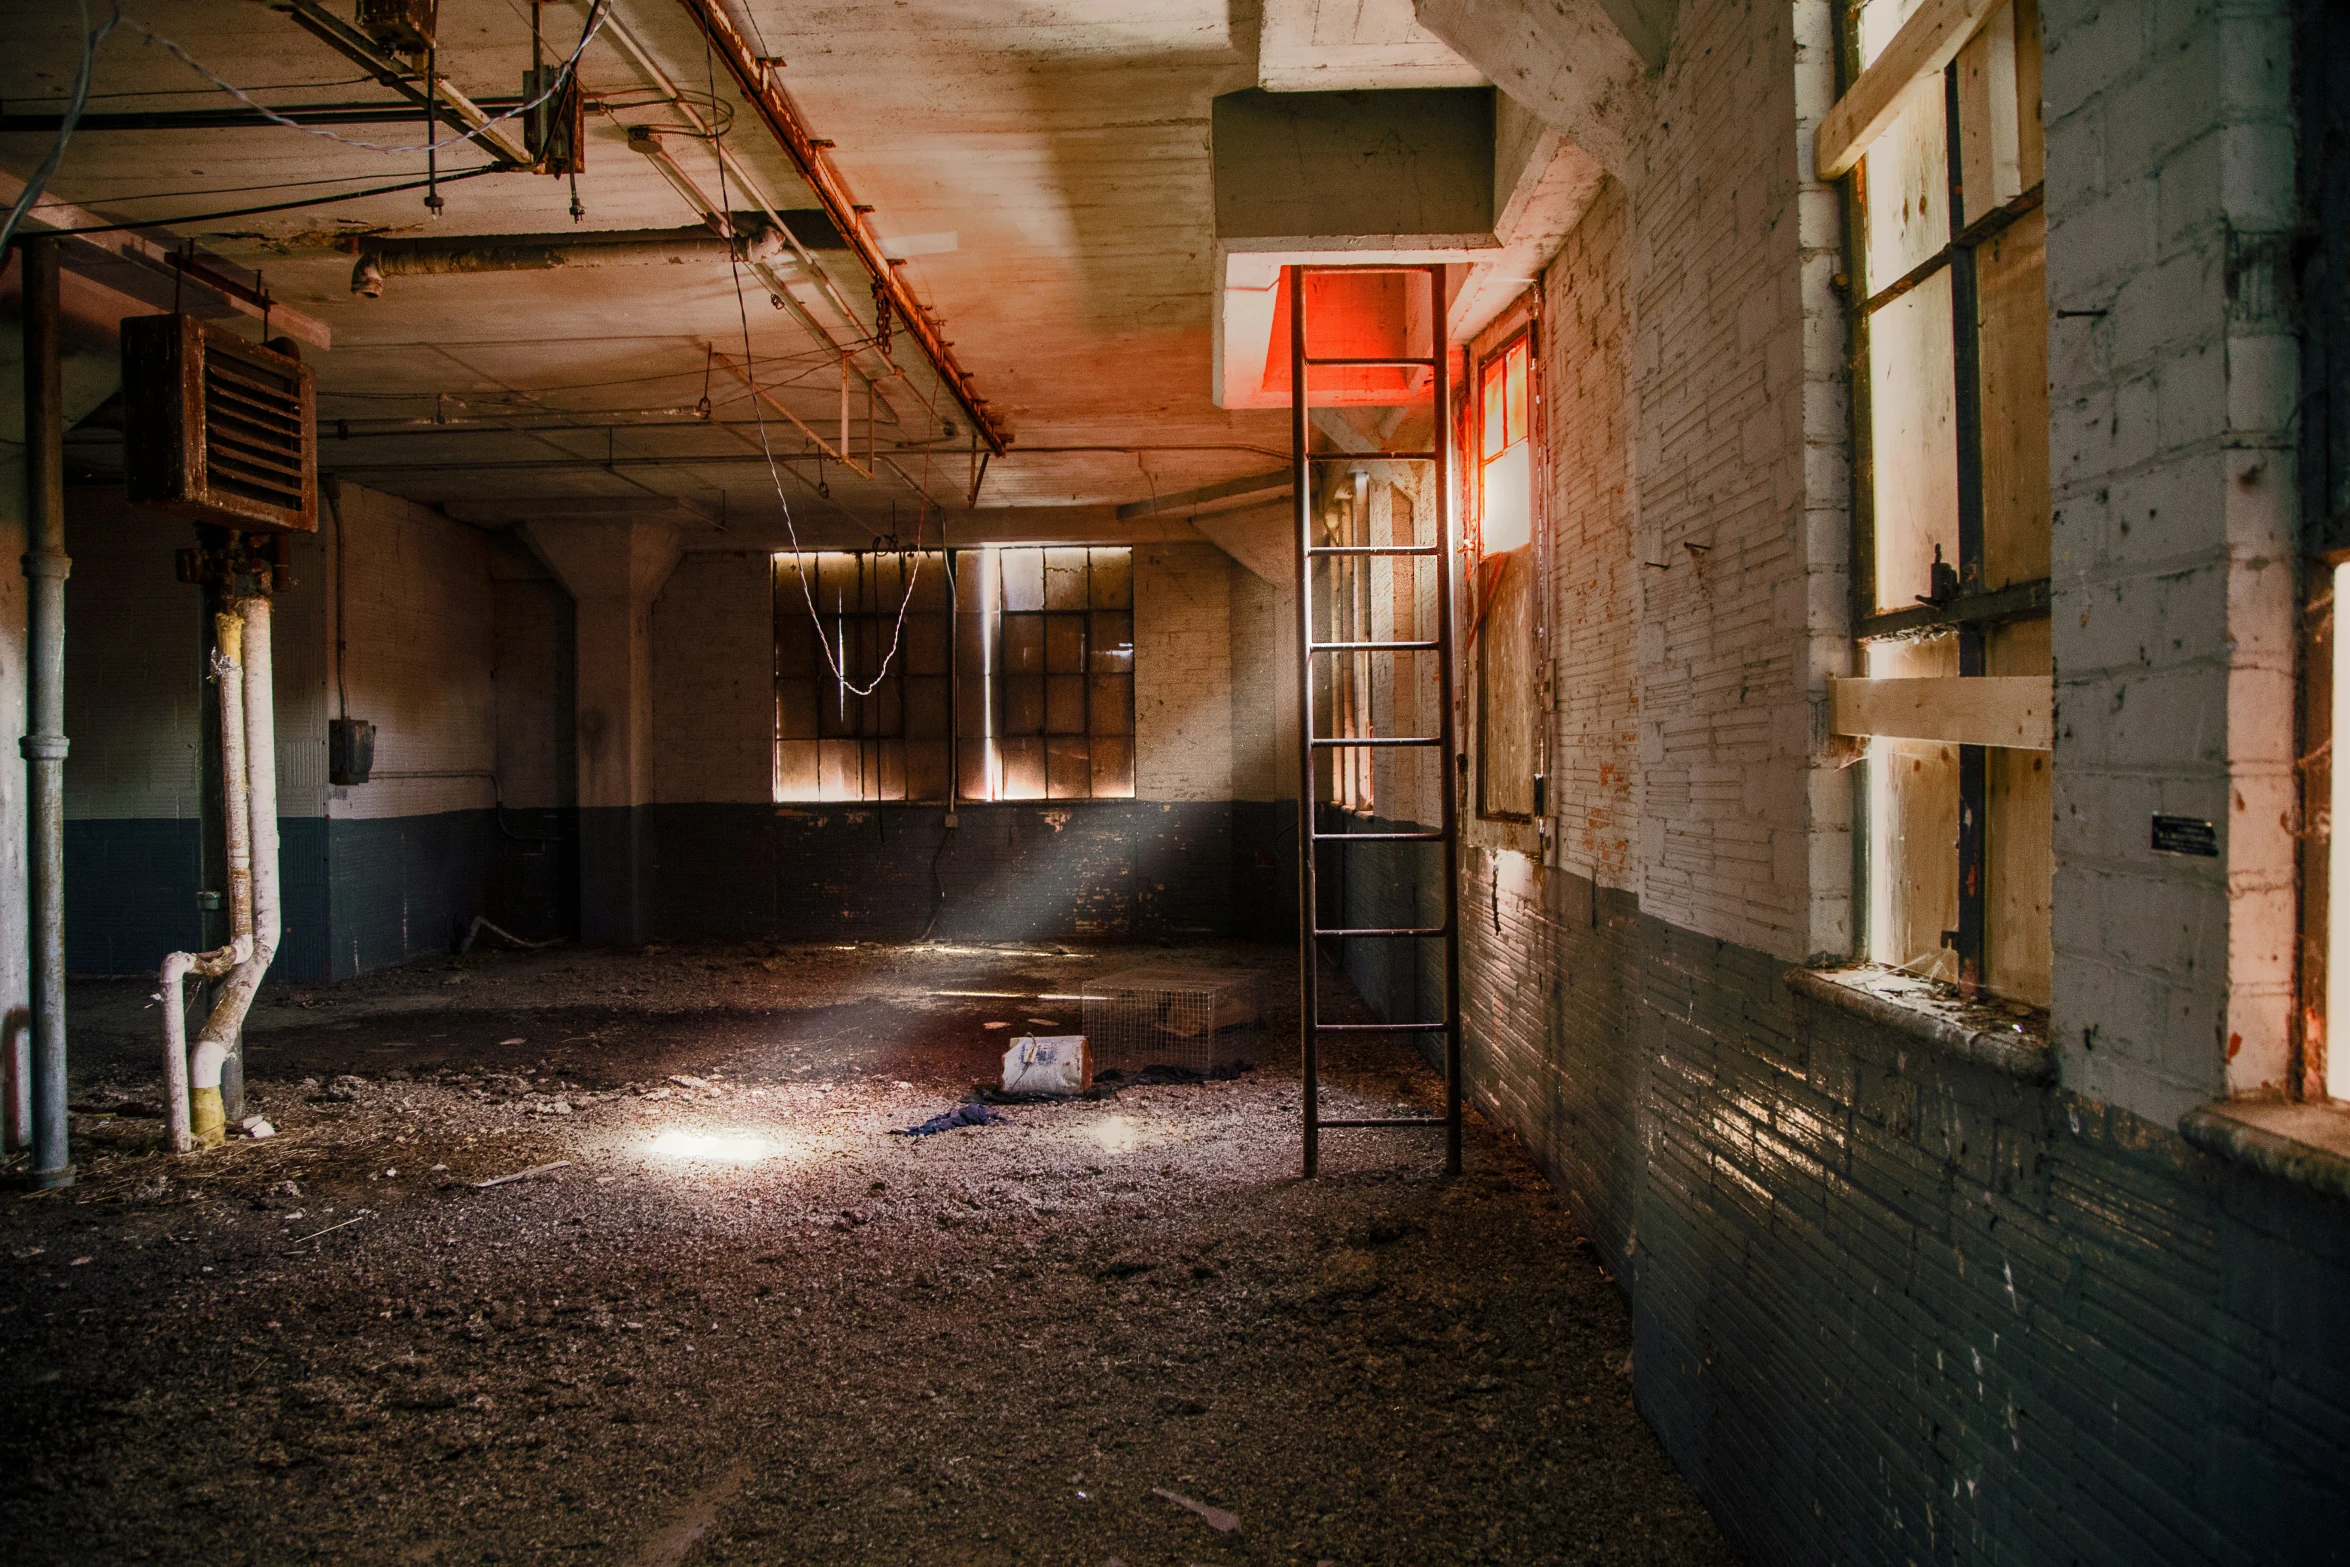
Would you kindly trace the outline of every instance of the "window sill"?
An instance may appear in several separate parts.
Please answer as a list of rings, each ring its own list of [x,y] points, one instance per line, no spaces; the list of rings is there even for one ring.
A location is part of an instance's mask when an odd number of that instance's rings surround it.
[[[2046,1014],[2033,1010],[2018,1018],[1999,1005],[1962,1002],[1936,983],[1876,967],[1860,966],[1829,970],[1790,968],[1784,981],[1793,993],[1908,1035],[1946,1053],[2028,1082],[2044,1083],[2054,1080],[2054,1059],[2048,1042]]]
[[[2324,1104],[2288,1102],[2239,1101],[2209,1104],[2187,1113],[2178,1124],[2182,1136],[2192,1145],[2205,1152],[2337,1199],[2350,1201],[2350,1110]]]

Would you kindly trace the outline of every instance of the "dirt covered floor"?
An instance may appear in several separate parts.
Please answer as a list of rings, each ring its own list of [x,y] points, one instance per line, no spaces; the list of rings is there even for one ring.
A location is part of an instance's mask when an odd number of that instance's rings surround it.
[[[420,964],[331,988],[270,988],[248,1031],[252,1105],[278,1132],[184,1161],[162,1151],[156,1011],[134,983],[77,986],[74,1002],[76,1188],[0,1201],[0,1531],[10,1561],[1072,1564],[1727,1562],[1726,1546],[1633,1409],[1628,1320],[1619,1296],[1521,1148],[1472,1117],[1464,1178],[1446,1180],[1435,1133],[1330,1132],[1319,1181],[1298,1180],[1292,956],[1265,949],[726,948],[485,955]],[[1128,1088],[1105,1100],[1005,1108],[998,1123],[914,1139],[889,1134],[959,1103],[1017,1033],[1075,1031],[1081,981],[1144,961],[1213,964],[1259,974],[1271,1041],[1258,1068],[1234,1082]],[[1438,1080],[1409,1053],[1351,1046],[1334,1068],[1330,1114],[1433,1109]]]

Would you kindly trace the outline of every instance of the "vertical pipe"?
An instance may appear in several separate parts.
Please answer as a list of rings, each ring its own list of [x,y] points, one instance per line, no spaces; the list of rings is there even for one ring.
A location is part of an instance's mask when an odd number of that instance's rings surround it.
[[[1291,334],[1291,421],[1297,576],[1298,739],[1299,973],[1301,1020],[1301,1107],[1303,1174],[1310,1178],[1318,1173],[1318,965],[1314,774],[1311,740],[1313,732],[1312,559],[1309,555],[1313,487],[1308,452],[1308,422],[1304,266],[1289,267]]]
[[[1437,496],[1438,625],[1443,751],[1451,776],[1445,778],[1442,796],[1444,883],[1446,1162],[1448,1173],[1458,1174],[1462,1167],[1462,1061],[1459,938],[1459,768],[1451,762],[1457,744],[1455,703],[1454,500],[1450,458],[1451,423],[1449,353],[1444,326],[1444,275],[1442,266],[1429,267],[1434,410],[1431,447]]]
[[[71,563],[65,551],[62,447],[61,328],[59,241],[34,237],[23,241],[23,340],[27,492],[31,548],[22,565],[30,584],[29,626],[30,728],[20,744],[31,775],[29,820],[33,1003],[33,1158],[29,1181],[36,1188],[62,1187],[74,1181],[68,1141],[63,926],[63,765],[68,743],[63,731],[64,587]]]

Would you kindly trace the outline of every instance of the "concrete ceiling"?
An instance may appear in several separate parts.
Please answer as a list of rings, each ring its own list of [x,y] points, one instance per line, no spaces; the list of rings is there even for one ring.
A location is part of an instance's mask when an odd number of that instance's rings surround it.
[[[1215,405],[1211,351],[1219,277],[1208,126],[1214,97],[1258,84],[1258,15],[1244,0],[840,0],[821,6],[754,0],[728,9],[752,47],[768,57],[847,181],[1016,443],[986,467],[977,516],[953,518],[968,537],[1183,537],[1180,518],[1119,523],[1114,508],[1264,471],[1287,455],[1283,413]],[[338,188],[422,177],[424,154],[370,150],[276,127],[82,131],[50,191],[116,221],[152,220],[226,264],[263,271],[270,293],[331,327],[333,350],[310,355],[319,372],[323,467],[424,502],[689,500],[742,547],[781,541],[784,498],[810,538],[837,543],[912,531],[917,488],[959,515],[974,471],[969,425],[901,334],[874,428],[887,463],[870,480],[814,460],[802,433],[766,409],[772,477],[746,389],[714,356],[752,357],[782,403],[823,431],[838,428],[841,378],[835,357],[724,262],[393,278],[379,300],[350,293],[350,236],[568,233],[570,191],[561,179],[506,172],[449,184],[437,223],[416,190],[282,213],[166,222]],[[594,113],[579,193],[590,229],[669,229],[695,222],[696,212],[627,140],[627,125],[678,125],[620,28],[689,96],[712,88],[699,33],[677,0],[617,0],[614,31],[590,44],[581,73]],[[188,0],[144,15],[197,60],[271,104],[387,101],[389,93],[278,12],[245,0]],[[513,95],[531,55],[525,0],[442,0],[441,70],[473,97]],[[100,49],[92,112],[234,107],[182,61],[125,28]],[[57,109],[79,58],[70,7],[14,18],[0,88],[10,114]],[[714,73],[730,151],[779,211],[817,205],[761,124],[737,104],[721,69]],[[838,340],[870,332],[869,280],[847,251],[817,252],[859,321],[845,320],[813,286],[793,291]],[[0,134],[0,169],[28,175],[51,138],[31,130]],[[680,163],[715,197],[721,181],[705,141],[670,139]],[[556,56],[577,39],[584,6],[549,4],[545,25]],[[420,124],[336,125],[337,136],[411,146]],[[1415,70],[1466,68],[1414,27]],[[444,152],[443,174],[480,166],[478,151]],[[1363,75],[1365,38],[1331,50]],[[853,447],[865,454],[865,397],[857,391]],[[1370,5],[1368,43],[1394,51]],[[1531,276],[1522,244],[1499,270]],[[730,177],[727,205],[750,206]]]

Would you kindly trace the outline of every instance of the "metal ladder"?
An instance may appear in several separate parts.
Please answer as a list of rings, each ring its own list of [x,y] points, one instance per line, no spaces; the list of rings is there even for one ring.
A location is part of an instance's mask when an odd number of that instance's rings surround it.
[[[1443,1127],[1448,1171],[1457,1175],[1462,1165],[1462,1086],[1458,922],[1458,784],[1449,760],[1457,754],[1454,717],[1453,499],[1447,437],[1450,407],[1449,364],[1443,328],[1443,267],[1289,267],[1286,281],[1290,322],[1291,420],[1297,568],[1298,784],[1300,863],[1300,971],[1303,1174],[1317,1175],[1322,1130],[1348,1128]],[[1324,1035],[1443,1035],[1445,1102],[1442,1115],[1326,1119],[1320,1113],[1320,1048]],[[1443,1020],[1376,1023],[1328,1023],[1322,1019],[1321,954],[1325,939],[1443,942]],[[1443,853],[1441,923],[1421,926],[1319,926],[1320,857],[1356,846],[1394,842],[1435,843]],[[1317,754],[1388,748],[1436,750],[1440,824],[1436,830],[1358,833],[1323,830],[1317,794]],[[1426,281],[1428,355],[1424,357],[1315,357],[1308,355],[1308,276],[1390,273]],[[1438,725],[1431,735],[1319,734],[1314,698],[1316,658],[1338,656],[1388,657],[1432,653],[1439,661]],[[1432,414],[1429,450],[1313,450],[1309,377],[1313,369],[1426,369],[1426,391]],[[1335,591],[1340,560],[1375,557],[1433,557],[1438,563],[1434,638],[1317,641],[1317,561],[1333,563],[1319,575]],[[1329,463],[1427,464],[1432,470],[1434,542],[1415,543],[1315,542],[1316,475]]]

